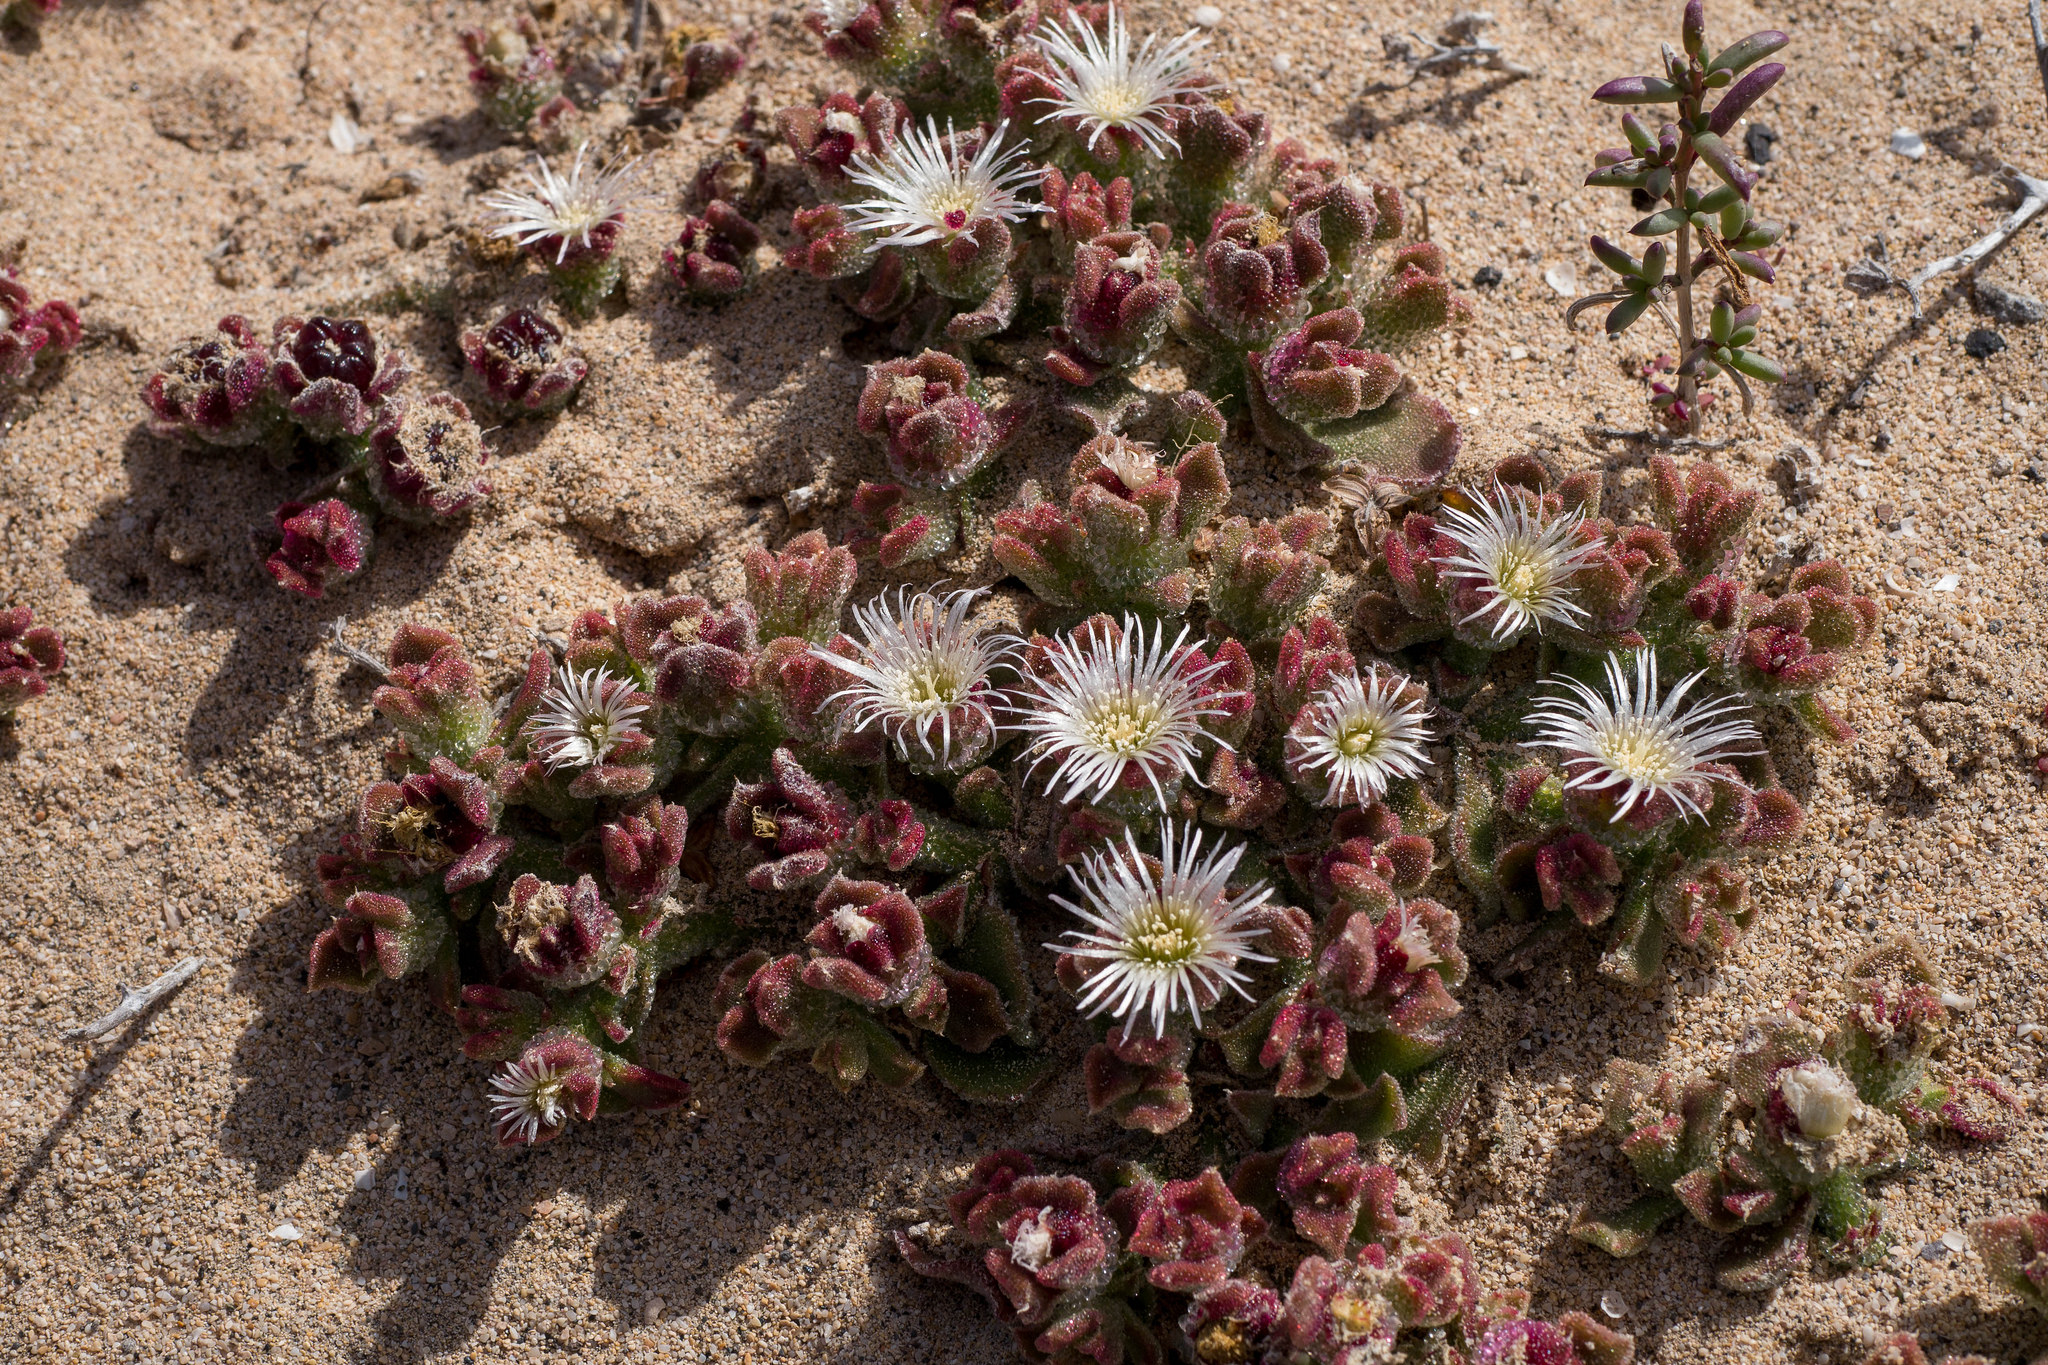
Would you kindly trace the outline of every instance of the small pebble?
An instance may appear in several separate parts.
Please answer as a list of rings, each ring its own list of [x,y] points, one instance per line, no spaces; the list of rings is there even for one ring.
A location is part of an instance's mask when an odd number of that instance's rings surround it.
[[[1271,57],[1271,64],[1275,72],[1283,76],[1291,70],[1292,64],[1292,56],[1285,52],[1278,52]]]
[[[659,1321],[666,1307],[665,1301],[659,1297],[653,1297],[648,1300],[642,1309],[642,1320],[644,1325],[652,1326]]]
[[[1994,330],[1986,328],[1972,329],[1965,337],[1963,345],[1965,352],[1973,358],[1982,360],[2007,348],[2007,344],[2001,334]]]
[[[1761,166],[1769,163],[1774,158],[1773,144],[1779,140],[1779,135],[1767,125],[1762,123],[1752,123],[1747,129],[1745,135],[1745,149],[1747,157],[1753,164]]]
[[[1611,1318],[1618,1319],[1629,1313],[1629,1303],[1614,1291],[1610,1290],[1603,1293],[1599,1301],[1599,1306],[1603,1314]]]
[[[1974,997],[1965,996],[1952,992],[1944,992],[1940,997],[1942,1005],[1947,1009],[1960,1012],[1967,1012],[1975,1008],[1977,1002]]]
[[[1939,1240],[1941,1245],[1953,1252],[1961,1252],[1967,1244],[1965,1236],[1958,1230],[1951,1229],[1945,1232]]]
[[[1505,277],[1499,266],[1487,265],[1478,269],[1473,278],[1472,283],[1475,288],[1491,288],[1499,286]]]
[[[1920,1259],[1928,1261],[1942,1261],[1950,1254],[1950,1249],[1939,1241],[1924,1244],[1917,1254]]]
[[[1992,282],[1978,281],[1974,287],[1977,302],[1994,321],[2009,325],[2029,325],[2048,320],[2048,304],[2035,297]]]
[[[1918,133],[1910,129],[1900,128],[1891,133],[1890,150],[1895,154],[1917,161],[1925,155],[1926,147],[1924,141]]]
[[[285,1222],[272,1229],[268,1235],[273,1239],[284,1241],[296,1241],[301,1240],[303,1235],[300,1229],[290,1222]]]
[[[1544,273],[1544,280],[1558,295],[1568,297],[1577,293],[1577,284],[1575,268],[1568,262],[1550,267]]]
[[[1201,5],[1194,8],[1190,16],[1193,23],[1202,28],[1214,28],[1222,22],[1224,16],[1220,8],[1212,5]]]
[[[376,1171],[372,1168],[365,1168],[355,1173],[353,1181],[354,1188],[358,1191],[369,1191],[375,1188],[377,1181]]]

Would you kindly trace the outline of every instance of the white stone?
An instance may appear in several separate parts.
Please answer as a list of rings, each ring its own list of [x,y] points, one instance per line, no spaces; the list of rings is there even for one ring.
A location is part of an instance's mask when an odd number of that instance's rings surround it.
[[[1221,24],[1224,17],[1223,12],[1217,6],[1204,4],[1196,7],[1192,10],[1190,17],[1193,23],[1202,28],[1213,28]]]
[[[1915,161],[1924,157],[1926,149],[1925,143],[1921,136],[1913,130],[1905,128],[1898,128],[1892,134],[1890,140],[1890,150],[1894,153]]]
[[[372,1168],[365,1168],[356,1172],[353,1178],[354,1188],[358,1191],[369,1191],[375,1188],[377,1181],[376,1171]]]
[[[1577,293],[1577,284],[1575,268],[1568,262],[1552,266],[1545,270],[1543,278],[1548,286],[1558,295],[1568,297]]]

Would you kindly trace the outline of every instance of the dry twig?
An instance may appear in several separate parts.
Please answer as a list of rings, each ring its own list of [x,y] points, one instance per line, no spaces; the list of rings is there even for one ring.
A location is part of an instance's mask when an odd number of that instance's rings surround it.
[[[1463,69],[1481,69],[1499,72],[1514,78],[1527,78],[1538,74],[1535,70],[1507,59],[1501,46],[1480,36],[1482,30],[1495,21],[1491,11],[1469,11],[1456,14],[1434,40],[1415,33],[1387,33],[1381,38],[1387,61],[1410,66],[1409,83],[1427,74],[1452,74]]]
[[[93,1041],[105,1036],[137,1016],[161,999],[179,989],[193,978],[204,965],[205,959],[199,955],[184,959],[142,988],[131,990],[125,985],[117,986],[122,998],[114,1009],[86,1024],[63,1030],[60,1036],[66,1041]]]
[[[389,679],[389,670],[383,662],[374,655],[348,643],[345,638],[346,617],[337,617],[329,626],[330,637],[329,641],[330,647],[347,658],[353,663],[374,673],[382,679]]]

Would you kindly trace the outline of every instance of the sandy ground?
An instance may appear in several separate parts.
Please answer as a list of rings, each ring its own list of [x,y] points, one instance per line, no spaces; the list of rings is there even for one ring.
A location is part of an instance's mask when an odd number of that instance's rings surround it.
[[[806,1068],[734,1069],[712,1048],[708,975],[678,981],[649,1029],[648,1060],[697,1086],[689,1113],[587,1126],[524,1156],[496,1151],[480,1118],[482,1075],[418,992],[305,995],[304,948],[320,923],[308,872],[384,745],[365,679],[319,643],[337,611],[368,641],[409,617],[455,626],[508,676],[535,628],[649,588],[736,593],[740,553],[790,533],[783,492],[816,483],[825,529],[844,535],[843,498],[881,459],[851,429],[865,338],[821,288],[772,266],[746,301],[719,313],[682,305],[653,279],[687,176],[753,99],[766,111],[832,87],[791,9],[682,10],[667,17],[761,28],[755,63],[649,155],[667,201],[626,234],[632,308],[578,329],[594,377],[571,412],[498,432],[497,500],[464,530],[391,539],[371,573],[325,607],[285,598],[262,574],[246,533],[309,476],[175,449],[142,431],[136,391],[156,354],[220,316],[400,306],[385,325],[437,386],[458,383],[455,326],[537,290],[537,275],[482,275],[459,264],[475,195],[519,164],[473,115],[454,32],[494,8],[473,2],[71,0],[37,43],[0,44],[0,239],[36,290],[79,300],[91,330],[60,382],[0,412],[0,601],[30,604],[71,641],[70,672],[0,740],[0,1274],[0,1359],[1006,1361],[1012,1348],[978,1301],[907,1273],[881,1234],[929,1212],[987,1146],[1099,1141],[1071,1075],[1011,1113],[968,1109],[933,1087],[843,1097]],[[1600,982],[1588,944],[1560,951],[1515,984],[1468,989],[1482,1091],[1444,1173],[1403,1168],[1424,1224],[1467,1235],[1494,1284],[1529,1288],[1546,1315],[1615,1295],[1645,1361],[1843,1363],[1868,1325],[2013,1362],[2048,1345],[2048,1327],[1988,1291],[1974,1256],[1926,1247],[1968,1218],[2048,1199],[2048,1054],[2016,1026],[2048,1020],[2039,709],[2048,697],[2048,325],[2000,326],[2008,349],[1980,362],[1961,343],[1980,318],[1967,289],[1938,292],[1917,328],[1899,298],[1856,302],[1838,278],[1877,232],[1910,264],[1973,241],[2010,207],[1992,173],[2002,157],[2048,176],[2048,125],[2019,6],[1800,4],[1716,7],[1717,36],[1775,24],[1793,30],[1792,76],[1753,113],[1780,136],[1760,204],[1796,225],[1766,327],[1791,376],[1729,459],[1770,491],[1772,554],[1841,556],[1889,608],[1881,642],[1838,691],[1865,738],[1788,773],[1813,813],[1808,838],[1762,872],[1761,927],[1720,966],[1688,958],[1660,994],[1638,1000]],[[1589,420],[1640,426],[1639,345],[1566,333],[1546,269],[1594,275],[1577,244],[1632,219],[1617,195],[1576,188],[1592,149],[1619,140],[1584,92],[1640,68],[1676,25],[1676,6],[1591,1],[1503,6],[1497,35],[1536,79],[1475,74],[1387,89],[1379,34],[1449,17],[1405,6],[1226,3],[1217,63],[1286,131],[1420,194],[1462,280],[1493,264],[1505,283],[1473,292],[1475,323],[1415,366],[1467,421],[1467,467],[1520,448],[1639,479],[1641,447],[1588,444]],[[1764,1300],[1711,1289],[1712,1238],[1687,1227],[1636,1261],[1613,1262],[1563,1236],[1571,1213],[1630,1191],[1598,1128],[1594,1086],[1608,1056],[1709,1066],[1755,1012],[1794,989],[1828,993],[1849,956],[1898,929],[1920,934],[1974,1007],[1948,1064],[2003,1078],[2033,1104],[2020,1136],[1989,1151],[1947,1146],[1885,1196],[1902,1251],[1882,1270],[1800,1279]],[[54,1037],[189,952],[209,966],[176,1000],[96,1048]],[[1238,511],[1269,514],[1322,496],[1233,446]],[[1986,269],[1985,278],[2048,294],[2048,247],[2038,226]],[[1073,437],[1041,420],[1006,472],[1057,480]],[[400,169],[424,177],[417,196],[363,205],[360,192]],[[375,145],[345,157],[325,137],[336,112],[352,112]],[[796,181],[785,164],[769,229],[784,236]],[[1919,162],[1887,152],[1897,126],[1925,134]],[[1139,26],[1184,24],[1183,11],[1145,4]]]

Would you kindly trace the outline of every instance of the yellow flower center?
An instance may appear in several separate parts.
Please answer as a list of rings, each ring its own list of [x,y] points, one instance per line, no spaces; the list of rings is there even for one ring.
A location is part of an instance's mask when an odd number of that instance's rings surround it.
[[[1162,718],[1158,705],[1128,696],[1118,696],[1102,703],[1087,717],[1083,729],[1090,742],[1107,752],[1120,757],[1134,757],[1149,748],[1158,734]]]
[[[1372,755],[1386,738],[1386,734],[1380,727],[1369,721],[1354,720],[1346,723],[1337,740],[1336,748],[1346,757],[1357,758]]]
[[[1134,918],[1127,940],[1133,957],[1142,962],[1164,965],[1173,965],[1189,961],[1202,954],[1205,938],[1196,907],[1178,898],[1155,902]]]
[[[1333,1322],[1347,1338],[1367,1335],[1375,1328],[1380,1316],[1379,1307],[1369,1300],[1348,1294],[1339,1294],[1330,1301],[1330,1311]]]

